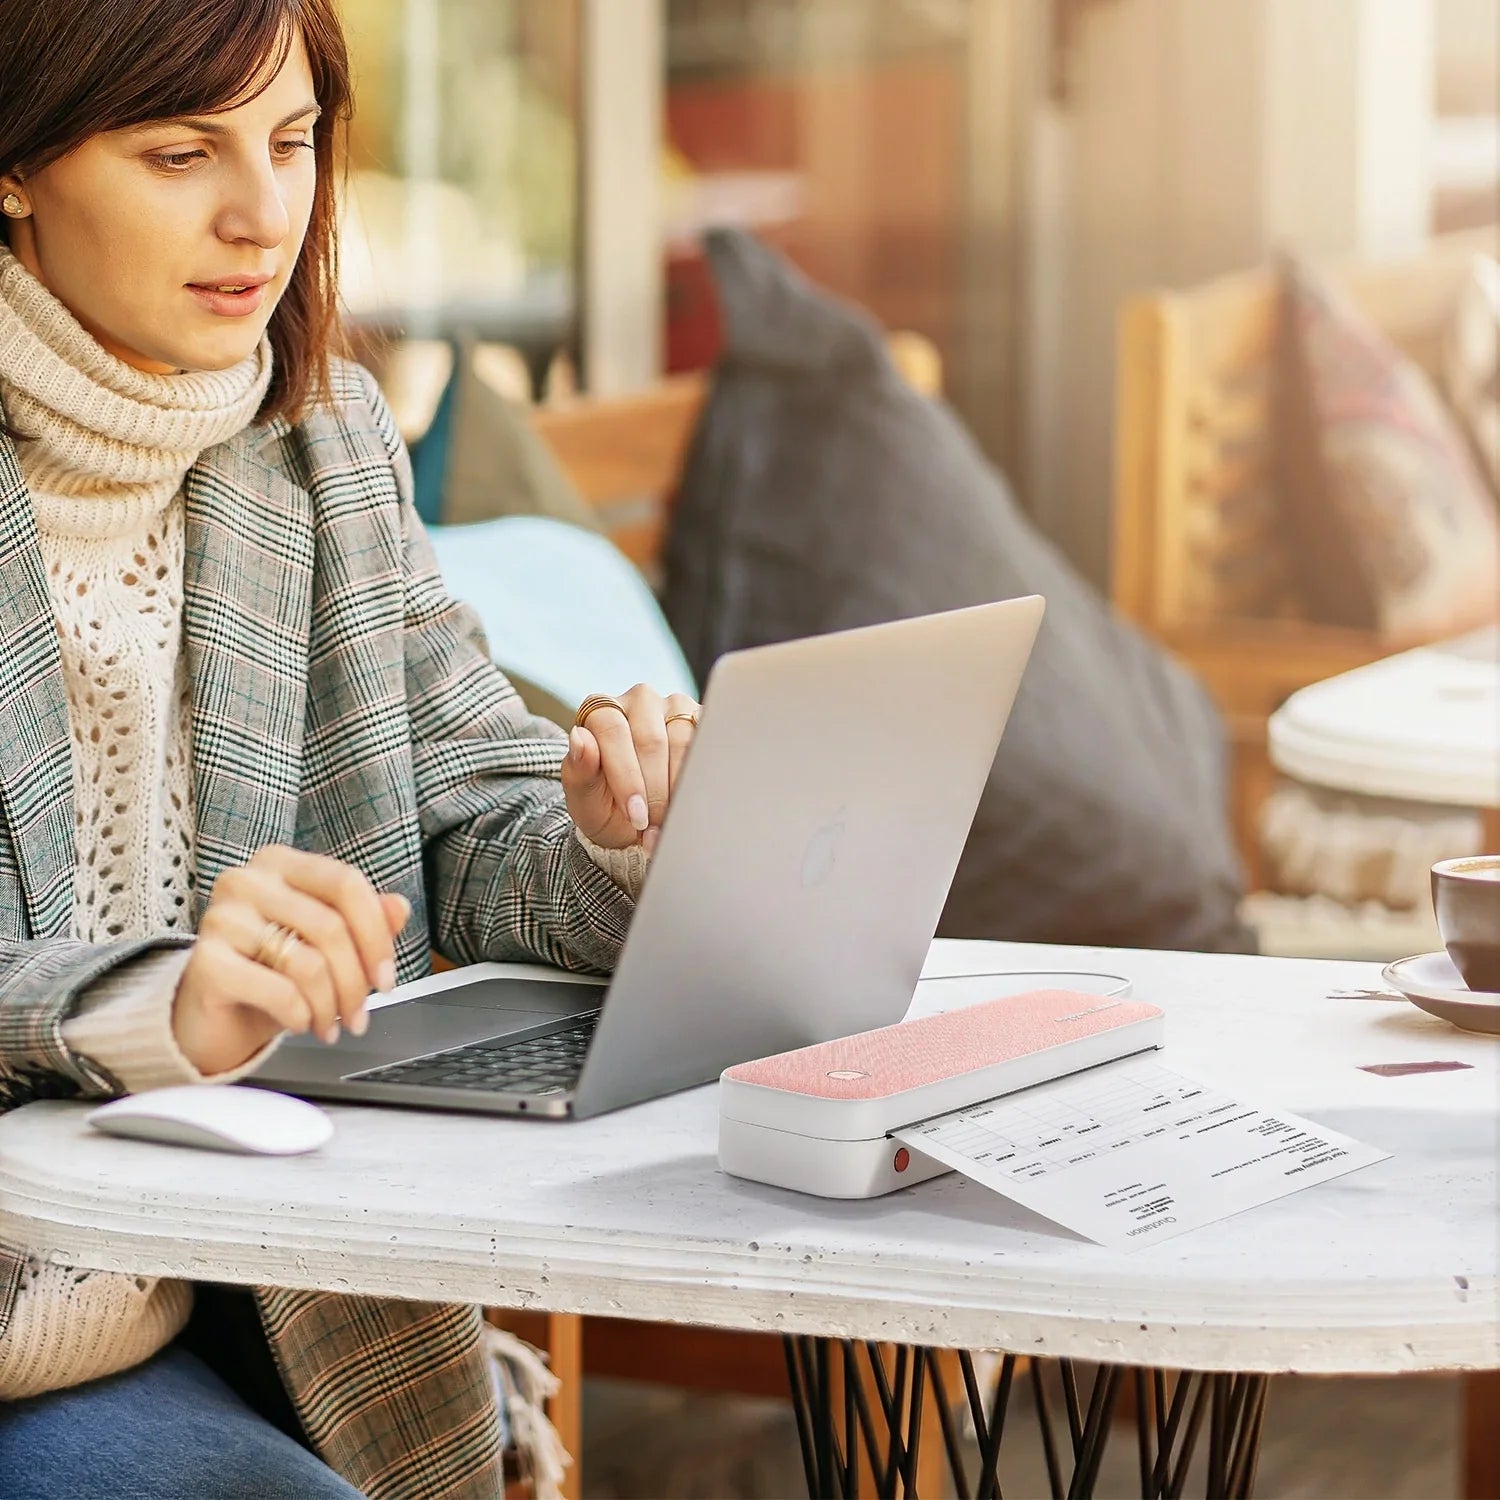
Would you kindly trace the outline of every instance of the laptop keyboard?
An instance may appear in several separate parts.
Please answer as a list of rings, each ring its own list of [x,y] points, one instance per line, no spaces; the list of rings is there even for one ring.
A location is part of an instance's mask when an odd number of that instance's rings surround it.
[[[578,1078],[599,1017],[597,1013],[572,1026],[523,1040],[489,1039],[350,1075],[359,1081],[422,1087],[442,1087],[533,1096],[551,1095],[570,1090]]]

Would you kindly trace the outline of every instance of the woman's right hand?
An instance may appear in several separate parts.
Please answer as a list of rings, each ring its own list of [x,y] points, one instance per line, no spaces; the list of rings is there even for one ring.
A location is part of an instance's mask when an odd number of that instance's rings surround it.
[[[341,1026],[361,1036],[369,1023],[364,1006],[370,992],[395,987],[394,939],[411,913],[404,896],[378,893],[360,870],[330,857],[272,844],[258,851],[246,865],[225,870],[217,879],[174,999],[173,1028],[180,1049],[201,1073],[213,1075],[241,1065],[283,1030],[314,1034],[330,1044],[338,1039]],[[267,944],[276,927],[287,929],[293,938]],[[274,968],[256,957],[265,950],[277,959]]]

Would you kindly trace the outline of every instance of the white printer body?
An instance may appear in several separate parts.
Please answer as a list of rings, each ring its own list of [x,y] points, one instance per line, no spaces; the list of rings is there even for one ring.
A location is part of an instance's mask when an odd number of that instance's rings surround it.
[[[731,1174],[827,1198],[871,1198],[938,1175],[950,1168],[890,1138],[894,1131],[1163,1044],[1164,1016],[1158,1008],[1141,1001],[1054,990],[1007,997],[730,1067],[720,1077],[719,1163]]]

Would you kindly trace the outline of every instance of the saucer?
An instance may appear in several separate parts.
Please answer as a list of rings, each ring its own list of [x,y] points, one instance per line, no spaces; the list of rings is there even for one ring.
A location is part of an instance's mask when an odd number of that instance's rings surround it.
[[[1439,951],[1407,958],[1388,964],[1382,972],[1383,979],[1419,1008],[1470,1032],[1500,1034],[1500,993],[1478,992],[1469,990],[1446,952]]]

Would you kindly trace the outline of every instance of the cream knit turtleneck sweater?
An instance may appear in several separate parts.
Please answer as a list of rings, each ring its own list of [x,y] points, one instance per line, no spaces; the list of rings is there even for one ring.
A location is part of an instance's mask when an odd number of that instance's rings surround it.
[[[0,397],[11,429],[26,436],[17,453],[31,494],[60,641],[72,734],[77,857],[74,904],[74,935],[87,942],[185,928],[195,865],[184,653],[180,649],[184,536],[183,477],[200,452],[246,428],[264,399],[272,373],[269,343],[226,371],[163,376],[143,373],[106,352],[8,251],[0,250]]]

